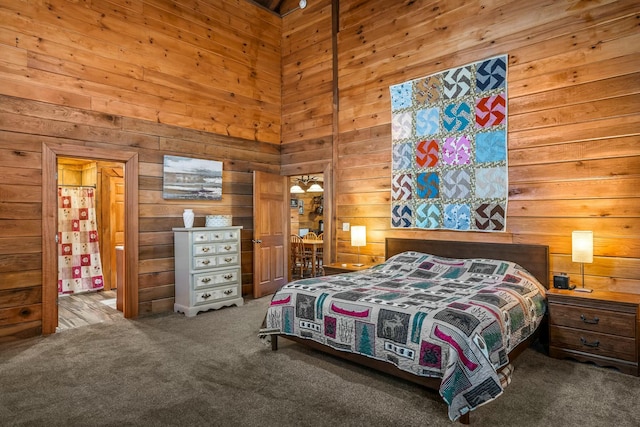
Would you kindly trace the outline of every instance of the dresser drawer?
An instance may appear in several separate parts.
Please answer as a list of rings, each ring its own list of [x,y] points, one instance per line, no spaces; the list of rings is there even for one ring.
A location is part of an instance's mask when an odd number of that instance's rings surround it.
[[[204,231],[194,231],[192,237],[194,242],[198,243],[203,242],[217,242],[231,240],[237,240],[239,235],[239,231],[234,229],[232,230],[218,230],[212,231],[208,230]]]
[[[228,242],[224,243],[220,243],[216,245],[216,253],[220,254],[231,253],[237,253],[238,251],[238,244],[233,242]]]
[[[214,254],[237,253],[238,251],[238,244],[233,242],[227,242],[223,243],[196,244],[195,243],[193,250],[194,256],[205,256]]]
[[[555,325],[562,326],[584,330],[609,334],[625,337],[635,338],[636,334],[636,319],[634,314],[584,307],[550,303],[549,317],[551,325]]]
[[[233,266],[238,265],[238,254],[228,254],[224,255],[221,255],[217,256],[216,263],[216,265],[220,267],[229,266]]]
[[[194,270],[210,268],[214,267],[218,265],[217,263],[218,257],[214,256],[202,256],[198,257],[193,257],[193,268]]]
[[[239,286],[235,285],[230,286],[226,286],[217,288],[209,289],[203,291],[195,292],[195,298],[194,305],[204,304],[208,304],[216,301],[230,298],[234,298],[239,296],[238,291]]]
[[[234,241],[238,239],[239,234],[239,230],[222,230],[218,231],[212,231],[210,235],[211,241]]]
[[[193,285],[194,289],[200,289],[215,286],[238,283],[239,273],[237,269],[231,270],[217,271],[198,274],[194,274],[193,279]]]
[[[635,338],[629,338],[565,327],[552,325],[550,328],[550,339],[553,346],[565,348],[595,355],[630,361],[637,361],[636,346]]]
[[[217,249],[217,245],[212,243],[208,243],[210,244],[194,244],[193,249],[194,256],[198,256],[209,255],[215,254]]]
[[[192,236],[193,242],[209,242],[211,239],[211,232],[209,231],[193,231]]]

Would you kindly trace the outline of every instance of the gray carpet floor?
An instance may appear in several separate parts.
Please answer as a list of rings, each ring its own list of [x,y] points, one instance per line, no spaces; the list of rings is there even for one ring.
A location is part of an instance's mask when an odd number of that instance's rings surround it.
[[[308,349],[286,340],[281,340],[276,353],[257,335],[269,301],[269,297],[246,301],[243,307],[230,307],[204,313],[192,318],[172,313],[132,320],[121,319],[64,331],[47,337],[41,337],[0,345],[0,426],[411,426],[444,426],[453,424],[447,417],[447,408],[437,393],[420,387]],[[512,383],[500,397],[471,413],[471,424],[481,426],[640,426],[640,378],[586,364],[549,358],[541,351],[531,347],[516,361]]]

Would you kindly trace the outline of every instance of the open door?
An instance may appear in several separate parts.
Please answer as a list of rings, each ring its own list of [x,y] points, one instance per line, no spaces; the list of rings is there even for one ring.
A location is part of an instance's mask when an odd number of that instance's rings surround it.
[[[254,209],[253,266],[253,294],[255,299],[267,295],[272,294],[287,282],[289,257],[289,202],[288,198],[289,194],[288,177],[264,172],[254,171],[253,196]]]
[[[124,236],[125,232],[124,225],[125,210],[124,201],[124,180],[122,167],[102,167],[99,165],[101,172],[100,212],[101,217],[100,226],[100,235],[102,240],[101,249],[101,257],[103,261],[104,267],[105,290],[116,289],[117,285],[116,274],[117,270],[116,253],[116,247],[124,245]]]

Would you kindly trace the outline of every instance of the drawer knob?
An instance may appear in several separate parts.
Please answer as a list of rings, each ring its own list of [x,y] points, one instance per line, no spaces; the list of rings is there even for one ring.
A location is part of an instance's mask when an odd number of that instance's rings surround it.
[[[229,245],[227,245],[223,248],[228,251],[232,249],[233,248]]]
[[[229,257],[228,257],[224,259],[226,263],[227,262],[232,262],[233,260],[233,258]]]
[[[203,299],[207,299],[212,296],[210,295],[212,294],[207,293],[205,294],[203,294],[202,297]]]
[[[589,342],[583,337],[581,337],[580,340],[582,344],[586,346],[595,348],[599,346],[599,341],[597,340],[593,342]]]
[[[229,295],[233,293],[233,290],[231,289],[227,289],[229,290],[225,290],[224,293],[225,295]]]
[[[597,317],[592,318],[594,319],[587,319],[582,313],[580,317],[583,322],[589,324],[598,324],[599,322],[599,318]]]
[[[210,249],[209,247],[206,247],[202,248],[202,251],[206,253],[207,251],[208,253]]]
[[[233,275],[231,274],[226,274],[223,276],[225,280],[226,278],[227,280],[233,278]]]
[[[211,278],[210,278],[206,277],[208,278],[204,278],[200,281],[203,283],[209,283],[211,280]]]
[[[201,262],[205,265],[209,265],[210,264],[210,260],[204,260]]]

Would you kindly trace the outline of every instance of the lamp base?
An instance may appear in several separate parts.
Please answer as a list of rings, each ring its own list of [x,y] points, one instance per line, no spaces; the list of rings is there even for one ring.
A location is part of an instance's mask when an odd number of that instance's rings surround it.
[[[577,292],[590,293],[594,291],[592,289],[584,288],[577,288],[577,287],[574,289],[573,290]]]

